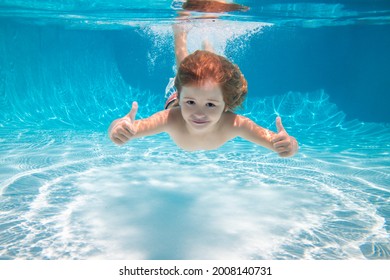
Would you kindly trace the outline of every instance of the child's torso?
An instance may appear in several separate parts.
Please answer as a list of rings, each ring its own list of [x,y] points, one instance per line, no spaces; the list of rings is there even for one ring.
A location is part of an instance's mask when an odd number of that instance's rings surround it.
[[[179,108],[175,108],[172,112],[172,116],[173,128],[168,132],[173,141],[177,144],[176,145],[185,150],[191,151],[200,150],[210,150],[217,149],[229,140],[235,137],[228,131],[229,123],[233,123],[234,114],[227,116],[222,116],[220,122],[217,126],[210,130],[204,133],[191,133],[189,129],[187,128],[186,123],[182,117],[181,113]]]

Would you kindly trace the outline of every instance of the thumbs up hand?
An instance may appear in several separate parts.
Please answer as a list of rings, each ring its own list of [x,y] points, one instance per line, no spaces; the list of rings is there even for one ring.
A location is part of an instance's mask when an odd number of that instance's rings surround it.
[[[298,145],[296,140],[295,138],[288,135],[282,124],[280,116],[276,118],[277,133],[273,137],[271,141],[273,145],[274,150],[282,157],[287,157],[292,156],[296,153],[298,149]]]
[[[125,116],[112,122],[109,129],[109,136],[111,140],[115,143],[119,145],[121,145],[125,143],[135,136],[137,132],[137,129],[135,125],[134,126],[135,118],[138,108],[138,103],[133,101],[132,106],[132,107],[129,113]]]

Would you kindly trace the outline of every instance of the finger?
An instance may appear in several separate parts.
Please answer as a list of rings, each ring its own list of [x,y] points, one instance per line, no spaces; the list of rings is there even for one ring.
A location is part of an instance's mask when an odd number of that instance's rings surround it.
[[[132,104],[132,106],[131,110],[128,114],[127,116],[133,121],[135,120],[135,117],[137,113],[138,109],[138,104],[135,100]]]
[[[120,129],[122,130],[118,130],[117,135],[120,136],[127,141],[131,139],[134,135],[135,133],[130,131],[125,128]]]
[[[119,132],[115,135],[115,137],[124,143],[128,141],[129,139],[129,137],[123,133]]]
[[[124,142],[120,139],[116,136],[118,135],[114,135],[110,136],[110,138],[115,144],[120,145],[124,144]]]
[[[119,145],[123,145],[125,143],[123,141],[118,138],[114,138],[112,139],[115,144]]]
[[[132,123],[128,121],[124,122],[120,130],[117,131],[122,132],[120,133],[124,134],[129,137],[134,136],[135,134],[135,132],[134,127]]]
[[[277,142],[273,145],[275,149],[281,148],[284,147],[282,148],[288,147],[290,143],[287,141],[281,141]]]
[[[290,152],[288,151],[284,151],[286,152],[280,152],[278,153],[280,157],[289,157],[290,156]]]
[[[283,146],[284,147],[280,147],[274,150],[279,154],[282,154],[287,153],[288,155],[291,151],[291,149],[287,147]]]
[[[131,128],[127,127],[124,127],[125,131],[126,131],[126,135],[128,135],[130,137],[135,135],[135,131]]]
[[[276,118],[276,122],[277,130],[278,132],[285,131],[285,130],[282,124],[281,119],[279,116]]]
[[[278,153],[290,153],[291,151],[291,149],[287,147],[282,147],[278,149]]]
[[[115,128],[115,133],[121,133],[127,135],[132,136],[135,134],[134,125],[132,120],[128,118],[122,118],[117,124],[117,125]],[[133,107],[132,110],[134,109]],[[130,113],[127,115],[128,116]]]
[[[282,132],[283,133],[279,133],[275,135],[272,139],[272,143],[274,143],[274,144],[278,142],[283,141],[287,139],[287,137],[286,133]]]

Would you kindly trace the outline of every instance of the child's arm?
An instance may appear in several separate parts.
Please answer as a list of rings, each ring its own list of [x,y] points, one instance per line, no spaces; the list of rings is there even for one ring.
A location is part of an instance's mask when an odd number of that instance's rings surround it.
[[[116,144],[121,145],[128,141],[133,139],[156,134],[160,133],[165,131],[168,122],[168,118],[169,110],[165,110],[157,113],[148,118],[139,120],[135,120],[135,116],[137,112],[138,108],[137,102],[133,102],[131,110],[127,115],[123,117],[113,121],[110,126],[108,131],[110,139]]]
[[[184,59],[184,58],[188,56],[187,41],[187,34],[186,27],[182,24],[178,23],[173,25],[174,37],[175,56],[176,58],[176,65],[178,68],[180,64]]]
[[[276,152],[282,157],[289,157],[294,155],[298,150],[298,144],[295,138],[288,135],[281,122],[281,118],[279,117],[276,118],[276,124],[278,132],[275,133],[258,125],[254,122],[248,118],[238,115],[237,115],[234,122],[234,126],[237,130],[237,134],[241,137],[256,144],[263,146]]]

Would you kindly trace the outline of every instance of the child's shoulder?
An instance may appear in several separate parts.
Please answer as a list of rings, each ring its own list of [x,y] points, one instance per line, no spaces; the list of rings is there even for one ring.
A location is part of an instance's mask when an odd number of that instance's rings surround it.
[[[238,115],[239,117],[239,115],[231,111],[227,111],[223,113],[224,118],[228,120],[236,118]]]
[[[181,108],[179,106],[175,106],[177,107],[174,107],[164,110],[166,113],[168,117],[168,123],[171,125],[175,125],[173,126],[179,125],[181,124],[183,120],[181,112]]]
[[[235,124],[233,123],[240,119],[245,118],[244,116],[237,114],[231,111],[228,111],[223,113],[224,122],[228,124],[230,124],[228,123]]]
[[[250,125],[254,122],[249,118],[229,111],[225,113],[224,114],[224,123],[228,128],[233,129],[238,129],[248,125]]]
[[[173,107],[163,110],[167,112],[169,116],[175,119],[178,117],[176,116],[181,116],[181,108],[178,106],[174,106],[176,107]]]
[[[243,116],[230,111],[223,113],[222,128],[222,133],[226,138],[231,139],[241,135],[241,129],[242,131],[245,121],[246,117]]]
[[[234,127],[235,125],[236,120],[241,116],[233,112],[229,111],[226,112],[224,112],[222,116],[222,123],[224,128],[230,129]]]

